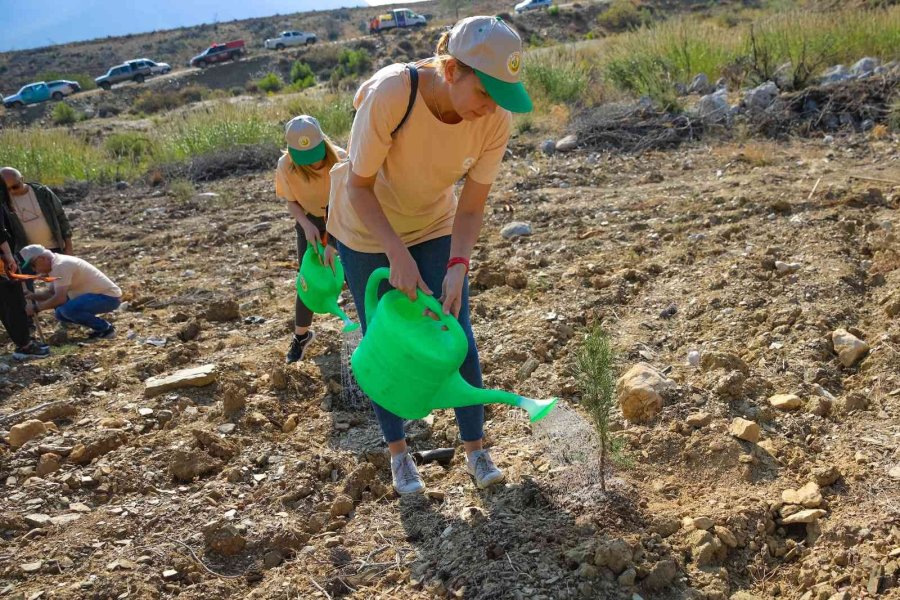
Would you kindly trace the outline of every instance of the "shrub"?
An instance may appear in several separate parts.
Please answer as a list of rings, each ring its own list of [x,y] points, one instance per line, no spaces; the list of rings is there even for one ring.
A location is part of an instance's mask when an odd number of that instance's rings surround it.
[[[107,154],[117,161],[127,160],[136,166],[148,159],[153,153],[153,143],[149,137],[143,134],[135,132],[121,132],[112,134],[104,141],[104,148]]]
[[[64,102],[59,102],[54,107],[51,114],[51,118],[54,123],[58,125],[67,125],[75,123],[79,120],[80,116],[72,106]]]
[[[290,73],[290,79],[293,87],[300,90],[314,86],[316,82],[316,77],[310,66],[306,63],[301,61],[296,61],[292,66]]]
[[[645,9],[638,9],[633,0],[615,0],[606,11],[598,15],[598,23],[605,28],[615,31],[619,31],[637,28],[651,20],[650,13]]]
[[[549,7],[548,11],[548,15],[552,17],[556,17],[558,16],[560,11],[559,6],[555,5],[553,5]]]
[[[256,82],[256,86],[260,90],[267,93],[273,93],[279,91],[283,88],[284,84],[280,76],[275,73],[269,73]]]
[[[610,413],[614,405],[615,378],[614,373],[614,363],[615,357],[607,335],[600,326],[596,326],[587,336],[576,358],[575,370],[577,382],[581,393],[581,404],[587,410],[600,439],[600,461],[601,489],[606,492],[605,477],[606,454],[610,449],[609,423]]]

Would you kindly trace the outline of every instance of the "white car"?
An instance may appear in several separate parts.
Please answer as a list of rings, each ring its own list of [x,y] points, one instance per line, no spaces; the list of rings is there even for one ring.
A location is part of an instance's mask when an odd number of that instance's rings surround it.
[[[139,68],[149,68],[152,75],[164,74],[171,71],[171,66],[166,63],[158,63],[149,59],[143,58],[127,61],[127,63]]]
[[[516,13],[520,13],[531,10],[535,10],[544,8],[548,8],[552,5],[552,0],[524,0],[515,5],[514,9]]]
[[[289,46],[306,45],[312,44],[316,42],[317,38],[316,34],[310,32],[296,31],[285,31],[275,38],[266,39],[264,43],[265,48],[270,49],[281,50]]]

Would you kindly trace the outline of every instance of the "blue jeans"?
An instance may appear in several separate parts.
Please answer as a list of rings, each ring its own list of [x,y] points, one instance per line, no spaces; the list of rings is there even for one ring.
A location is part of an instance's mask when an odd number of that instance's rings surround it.
[[[55,309],[55,317],[62,322],[86,326],[95,331],[106,331],[112,326],[109,322],[96,316],[98,314],[110,312],[118,308],[121,302],[120,298],[99,294],[85,294],[69,300]]]
[[[371,273],[377,268],[390,266],[385,254],[356,252],[338,241],[337,246],[345,273],[345,278],[353,298],[364,335],[366,330],[365,303],[365,288]],[[423,280],[432,291],[441,290],[449,258],[451,236],[445,236],[409,247],[410,252],[418,267]],[[459,370],[464,380],[474,387],[483,387],[479,358],[469,318],[468,278],[463,285],[461,308],[458,319],[467,337],[469,348],[468,353]],[[477,441],[483,439],[484,407],[480,405],[454,408],[461,439],[466,442]],[[405,439],[403,419],[372,402],[386,442],[390,443]],[[379,291],[379,297],[393,288],[384,281]]]

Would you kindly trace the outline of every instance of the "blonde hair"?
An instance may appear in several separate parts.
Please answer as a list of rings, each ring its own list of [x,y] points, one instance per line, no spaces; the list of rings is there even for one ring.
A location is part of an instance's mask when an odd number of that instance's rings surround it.
[[[330,171],[331,167],[339,161],[337,149],[333,142],[323,133],[323,141],[325,145],[325,158],[324,156],[325,165],[319,169],[314,169],[309,165],[298,165],[293,160],[289,161],[293,172],[301,174],[307,182],[313,179],[321,177],[323,173]],[[289,151],[286,149],[282,152],[290,158]]]
[[[449,61],[454,61],[461,74],[464,76],[475,71],[470,66],[457,59],[450,54],[449,49],[450,31],[446,31],[441,34],[437,44],[435,55],[430,64],[434,65],[444,78],[446,78],[446,71]]]

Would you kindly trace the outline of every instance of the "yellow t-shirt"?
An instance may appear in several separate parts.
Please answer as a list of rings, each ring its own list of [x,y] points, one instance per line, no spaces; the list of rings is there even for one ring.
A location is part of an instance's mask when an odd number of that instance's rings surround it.
[[[47,248],[56,248],[58,244],[37,200],[34,190],[29,185],[26,193],[18,196],[11,196],[12,206],[23,227],[28,244],[39,244]]]
[[[59,278],[54,285],[69,286],[67,295],[70,300],[85,294],[100,294],[119,298],[123,295],[120,288],[98,269],[88,262],[78,257],[54,253],[50,276]]]
[[[453,185],[465,175],[482,184],[492,184],[498,172],[510,135],[511,113],[499,107],[493,115],[450,125],[442,122],[431,113],[423,98],[422,87],[407,121],[392,140],[391,133],[400,122],[408,106],[410,89],[409,74],[404,64],[394,64],[380,70],[360,87],[354,99],[357,111],[352,127],[349,145],[349,157],[353,172],[364,178],[377,174],[374,192],[391,226],[407,246],[451,234],[457,203]],[[361,252],[381,253],[385,251],[354,210],[346,188],[349,175],[346,163],[338,163],[332,170],[333,182],[327,229],[337,239],[352,249]]]
[[[297,202],[307,214],[319,217],[325,216],[325,209],[328,203],[331,184],[331,178],[328,170],[323,170],[318,177],[314,177],[307,180],[302,173],[293,168],[293,164],[288,154],[283,154],[278,162],[275,179],[275,195],[283,200]],[[343,149],[336,147],[338,157],[341,161],[346,158],[347,154]]]

